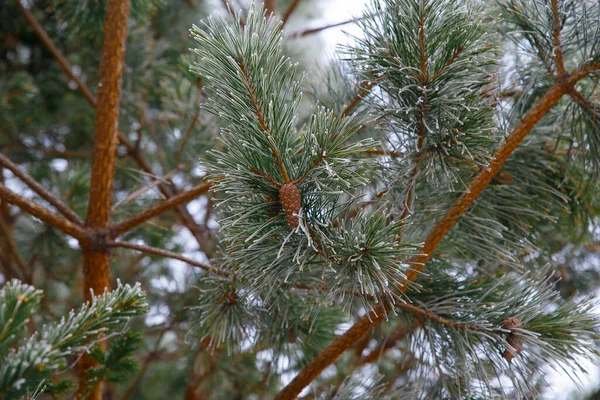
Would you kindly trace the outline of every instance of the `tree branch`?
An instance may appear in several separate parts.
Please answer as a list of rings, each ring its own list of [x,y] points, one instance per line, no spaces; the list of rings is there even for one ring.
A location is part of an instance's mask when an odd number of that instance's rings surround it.
[[[222,276],[229,276],[233,274],[233,272],[207,265],[173,252],[166,250],[143,245],[140,245],[132,243],[119,241],[108,241],[106,245],[109,247],[115,247],[126,248],[146,253],[169,258],[178,260],[188,264]]]
[[[563,58],[562,47],[560,39],[561,29],[560,18],[560,14],[558,4],[558,0],[552,0],[551,5],[553,16],[553,21],[554,29],[553,36],[554,52],[557,72],[559,76],[564,75],[566,71]]]
[[[73,223],[60,214],[53,213],[42,206],[8,189],[2,184],[0,184],[0,199],[10,204],[12,204],[18,207],[25,212],[47,224],[54,227],[71,236],[81,241],[85,241],[87,238],[86,231],[83,227]]]
[[[345,118],[356,106],[360,101],[364,99],[367,94],[371,91],[376,84],[376,81],[372,81],[360,89],[359,93],[353,98],[340,114],[340,118]]]
[[[36,193],[45,200],[52,205],[69,220],[74,223],[83,226],[83,220],[71,209],[47,190],[33,178],[23,171],[15,164],[11,162],[8,158],[1,154],[0,155],[0,164],[9,170],[20,179]]]
[[[86,225],[95,231],[97,236],[108,235],[112,210],[116,155],[117,146],[119,139],[119,114],[123,71],[125,66],[124,60],[127,37],[130,0],[108,0],[105,13],[102,46],[102,55],[99,68],[99,85],[96,112],[93,157],[92,161],[90,187]],[[104,246],[87,247],[83,242],[83,292],[85,301],[92,301],[91,293],[101,293],[110,288],[110,254]],[[96,364],[90,357],[84,357],[80,362],[80,394],[86,385],[86,370]],[[88,397],[91,400],[101,400],[103,384],[99,383],[93,388]]]
[[[204,182],[185,192],[180,193],[163,202],[156,205],[126,220],[116,224],[111,227],[111,231],[117,236],[121,235],[140,225],[148,220],[161,214],[168,210],[190,201],[207,192],[211,185],[209,182]]]
[[[40,39],[51,54],[58,62],[63,70],[68,76],[71,79],[76,83],[79,89],[90,104],[94,106],[96,105],[96,99],[85,83],[74,73],[67,59],[62,53],[54,44],[43,28],[31,13],[21,2],[21,0],[15,0],[15,2],[22,13],[36,34]]]
[[[423,253],[409,261],[415,265],[406,274],[408,282],[416,280],[420,272],[433,253],[442,239],[462,214],[464,214],[491,180],[498,172],[504,163],[522,140],[562,97],[567,91],[564,84],[555,83],[530,110],[497,151],[490,166],[480,172],[469,187],[450,208],[446,214],[433,229],[419,253]],[[392,307],[388,304],[384,306],[380,305],[373,311],[364,315],[347,331],[336,339],[323,351],[303,368],[297,376],[275,396],[275,400],[290,400],[294,398],[327,367],[356,342],[369,332],[372,327],[384,320],[385,311]],[[567,80],[567,84],[571,86],[600,66],[592,65],[575,72]],[[402,292],[407,291],[407,285],[403,285],[398,288]]]
[[[380,358],[386,351],[395,346],[397,342],[404,339],[416,329],[422,325],[422,320],[417,319],[411,324],[400,323],[396,329],[388,336],[382,344],[363,357],[356,360],[355,365],[359,366],[374,362]]]
[[[307,29],[303,31],[296,32],[289,35],[288,36],[289,39],[294,39],[323,31],[328,29],[337,27],[345,25],[359,21],[365,17],[355,18],[340,22],[319,27]]]

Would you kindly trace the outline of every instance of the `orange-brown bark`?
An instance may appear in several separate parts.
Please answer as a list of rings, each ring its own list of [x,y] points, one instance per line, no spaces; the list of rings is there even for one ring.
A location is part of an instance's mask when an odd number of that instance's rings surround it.
[[[83,267],[83,281],[84,299],[91,300],[91,291],[97,295],[110,288],[110,255],[103,241],[110,238],[109,230],[113,200],[113,186],[115,170],[116,150],[119,138],[118,124],[121,89],[130,4],[129,0],[107,0],[102,47],[102,55],[99,71],[99,86],[96,107],[94,149],[86,225],[94,231],[97,237],[92,246],[82,243],[84,260]],[[89,399],[102,399],[102,385],[98,384],[89,395]],[[89,358],[83,357],[80,367],[82,372],[93,364]]]
[[[184,204],[194,199],[207,192],[211,185],[209,182],[204,182],[185,192],[180,193],[126,220],[114,225],[111,229],[111,231],[115,236],[119,236],[142,224],[148,220],[161,214],[168,210],[176,207],[179,205]]]

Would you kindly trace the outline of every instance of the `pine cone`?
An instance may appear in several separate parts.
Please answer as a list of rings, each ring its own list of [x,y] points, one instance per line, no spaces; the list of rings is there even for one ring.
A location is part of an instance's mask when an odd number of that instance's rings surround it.
[[[287,222],[292,228],[296,228],[298,225],[298,216],[301,206],[301,198],[300,193],[297,187],[293,183],[284,184],[280,189],[279,194],[279,200],[282,207],[286,215]]]
[[[522,350],[523,344],[522,340],[515,335],[516,334],[512,333],[508,333],[507,342],[512,348],[513,352],[507,348],[504,352],[503,356],[507,361],[511,362],[515,355],[520,354]],[[516,317],[511,317],[504,320],[502,324],[504,328],[511,330],[511,331],[515,328],[519,329],[522,328],[522,324],[520,318]]]

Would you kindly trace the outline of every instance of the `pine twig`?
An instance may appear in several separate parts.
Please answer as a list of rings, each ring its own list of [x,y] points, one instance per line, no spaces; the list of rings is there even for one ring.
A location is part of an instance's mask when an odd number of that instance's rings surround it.
[[[302,37],[329,29],[345,25],[359,21],[364,18],[353,18],[348,20],[336,23],[314,28],[310,28],[305,30],[293,33],[288,35],[288,39],[294,39]]]
[[[83,242],[87,237],[87,232],[85,228],[70,221],[63,216],[50,211],[44,207],[36,203],[31,200],[19,195],[5,187],[4,184],[0,184],[0,198],[1,200],[18,207],[25,212],[47,224],[54,227],[71,236]]]
[[[158,177],[154,180],[148,184],[135,191],[124,200],[114,205],[112,209],[113,213],[117,208],[130,203],[153,188],[163,183],[168,184],[168,180],[170,179],[179,172],[183,169],[188,167],[189,163],[185,164],[169,172],[162,177]]]
[[[128,219],[116,224],[111,227],[111,231],[116,235],[119,236],[125,233],[147,221],[173,208],[188,202],[207,192],[212,184],[208,182],[204,182],[187,191],[178,194]]]
[[[196,222],[184,205],[182,204],[175,207],[175,211],[179,216],[182,223],[189,231],[195,239],[201,249],[207,253],[210,251],[209,247],[205,241],[201,227]],[[147,174],[154,177],[157,176],[146,159],[140,152],[136,152],[130,144],[125,144],[130,155],[142,170]],[[169,199],[177,195],[177,190],[172,181],[168,180],[168,185],[160,183],[158,187],[161,193],[165,198]]]
[[[232,271],[225,270],[201,263],[177,253],[166,250],[143,245],[120,241],[108,241],[106,245],[112,248],[118,247],[122,248],[126,248],[146,253],[178,260],[188,264],[222,276],[228,276],[232,275]]]
[[[191,134],[193,130],[196,126],[198,122],[201,110],[201,103],[202,83],[202,79],[198,79],[196,82],[197,93],[197,97],[195,105],[196,109],[195,113],[190,124],[187,129],[181,142],[176,158],[176,165],[179,165],[183,152]]]
[[[72,210],[34,179],[6,157],[0,153],[0,164],[9,170],[20,179],[36,193],[45,200],[52,205],[69,220],[73,223],[83,226],[83,220]]]
[[[409,324],[401,323],[393,331],[380,346],[376,348],[363,357],[356,360],[355,364],[359,366],[374,362],[380,358],[387,350],[394,347],[397,342],[404,339],[416,329],[422,326],[422,319],[416,319],[413,323]]]
[[[228,0],[221,0],[221,2],[233,18],[236,18],[237,16],[234,9],[231,6]],[[239,23],[241,27],[244,27],[245,26],[245,22],[240,13],[239,18]]]
[[[58,62],[61,67],[68,77],[74,81],[88,102],[95,107],[96,105],[96,99],[85,83],[74,73],[68,61],[61,51],[56,47],[46,32],[29,10],[21,2],[21,0],[15,0],[15,2],[22,13],[36,34],[40,39],[51,54]]]
[[[16,243],[4,218],[0,216],[0,231],[5,238],[6,246],[7,244],[8,254],[9,261],[11,257],[12,257],[20,269],[21,276],[27,278],[28,283],[32,283],[30,282],[31,272],[31,266],[28,267],[21,255],[17,247]]]
[[[359,93],[353,98],[340,114],[340,118],[344,118],[356,107],[359,102],[363,100],[368,93],[373,89],[376,84],[376,81],[372,81],[360,89]]]
[[[559,76],[564,75],[566,71],[563,58],[562,47],[560,39],[561,29],[560,16],[558,4],[558,0],[551,0],[551,7],[553,15],[553,23],[554,27],[553,36],[554,51],[556,67],[557,72]]]

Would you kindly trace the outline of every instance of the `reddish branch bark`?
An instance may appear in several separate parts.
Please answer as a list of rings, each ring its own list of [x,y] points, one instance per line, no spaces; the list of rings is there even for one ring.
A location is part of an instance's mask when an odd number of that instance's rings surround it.
[[[34,179],[22,170],[15,164],[11,162],[8,158],[0,154],[0,164],[9,170],[31,188],[36,193],[45,200],[52,205],[68,219],[73,223],[79,225],[83,225],[83,222],[75,212],[52,194],[52,193],[47,190]]]
[[[168,210],[176,207],[179,205],[187,203],[192,200],[207,192],[211,185],[208,181],[204,183],[200,184],[189,190],[176,195],[163,202],[156,205],[126,220],[114,225],[111,229],[111,231],[115,236],[119,236],[142,224],[148,220],[161,214]]]
[[[0,198],[2,202],[6,202],[15,205],[25,212],[39,219],[43,222],[58,229],[67,234],[68,234],[81,241],[85,241],[87,237],[86,231],[83,227],[73,223],[61,215],[51,212],[44,207],[31,200],[19,195],[5,187],[3,184],[0,184]]]
[[[121,89],[127,33],[127,24],[130,7],[130,0],[108,0],[105,17],[101,61],[99,69],[99,86],[97,98],[93,160],[86,226],[94,230],[97,235],[109,238],[108,230],[110,223],[113,200],[113,186],[115,170],[116,152],[119,136],[118,130]],[[84,260],[83,265],[83,287],[85,300],[91,300],[91,290],[95,294],[100,294],[110,287],[110,255],[107,247],[94,243],[93,247],[82,243]],[[102,384],[98,384],[91,392],[89,399],[100,400],[102,396]],[[91,359],[83,357],[80,368],[83,372],[92,365]]]

